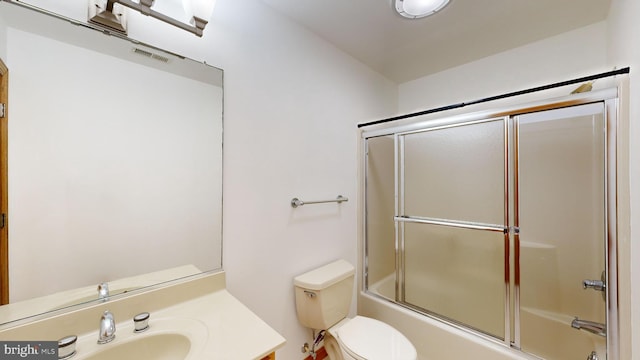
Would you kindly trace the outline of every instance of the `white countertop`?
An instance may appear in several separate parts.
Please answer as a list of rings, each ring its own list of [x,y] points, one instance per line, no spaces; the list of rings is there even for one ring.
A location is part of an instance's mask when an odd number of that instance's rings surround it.
[[[0,306],[0,324],[18,320],[31,316],[40,314],[82,303],[94,300],[98,300],[97,284],[71,289],[44,296],[16,302]],[[202,271],[193,265],[182,266],[140,275],[119,279],[112,280],[108,282],[110,295],[115,295],[137,289],[158,284],[172,280],[202,273]]]
[[[224,360],[261,359],[285,344],[285,339],[252,312],[226,290],[220,290],[190,301],[185,302],[169,307],[151,315],[150,323],[152,327],[154,318],[165,318],[174,316],[201,320],[208,329],[208,340],[201,353],[197,358],[202,360],[217,359]]]
[[[285,339],[226,290],[224,271],[198,277],[178,283],[58,314],[0,330],[0,340],[56,340],[71,334],[78,335],[76,359],[81,360],[92,353],[132,341],[139,337],[149,336],[161,332],[189,333],[189,328],[194,329],[194,346],[188,358],[190,360],[260,360],[285,344]],[[106,310],[112,311],[116,321],[116,338],[111,343],[96,345],[100,315]],[[133,334],[133,316],[142,312],[150,312],[150,331],[140,334]]]

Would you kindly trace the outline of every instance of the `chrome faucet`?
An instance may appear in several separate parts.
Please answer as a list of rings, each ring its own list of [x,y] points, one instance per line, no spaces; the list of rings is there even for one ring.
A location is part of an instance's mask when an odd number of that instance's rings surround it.
[[[106,310],[101,317],[100,321],[99,334],[97,344],[104,344],[112,341],[115,337],[116,328],[113,314],[110,311]]]
[[[108,283],[106,282],[102,282],[104,283],[99,284],[97,288],[99,299],[105,301],[108,299],[109,295],[109,290]]]
[[[579,330],[582,329],[587,331],[601,336],[606,337],[606,324],[599,323],[585,320],[581,320],[577,317],[575,317],[571,324],[572,327]]]

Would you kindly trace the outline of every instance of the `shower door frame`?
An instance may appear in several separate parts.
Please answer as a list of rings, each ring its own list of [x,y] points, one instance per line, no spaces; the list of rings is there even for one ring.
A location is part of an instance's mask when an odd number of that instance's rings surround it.
[[[395,247],[396,255],[396,299],[390,299],[368,291],[368,271],[367,196],[363,196],[363,257],[364,261],[362,291],[368,294],[419,313],[430,318],[498,344],[520,351],[520,321],[519,317],[520,301],[519,293],[520,283],[519,253],[520,253],[517,223],[518,213],[517,193],[518,185],[517,174],[512,172],[518,167],[517,149],[511,148],[510,143],[517,147],[516,125],[518,115],[529,113],[594,103],[602,103],[604,107],[605,139],[605,244],[606,287],[607,360],[618,360],[620,351],[619,339],[620,335],[618,305],[618,281],[617,262],[618,206],[617,171],[619,94],[617,88],[606,89],[490,110],[438,118],[421,115],[415,117],[415,122],[393,127],[380,128],[361,132],[364,154],[368,154],[367,139],[383,136],[394,136],[395,162],[394,174],[396,181],[402,169],[398,168],[399,152],[403,150],[399,144],[398,135],[433,129],[505,119],[505,199],[510,203],[505,206],[505,284],[505,335],[503,340],[474,329],[463,324],[403,302],[403,243],[397,217],[401,205],[396,186],[394,223],[396,238]],[[367,186],[367,155],[363,159],[363,175],[365,194]],[[509,296],[513,296],[513,309]],[[517,195],[511,197],[510,191]],[[513,311],[513,322],[510,318]],[[401,223],[407,219],[399,219]]]

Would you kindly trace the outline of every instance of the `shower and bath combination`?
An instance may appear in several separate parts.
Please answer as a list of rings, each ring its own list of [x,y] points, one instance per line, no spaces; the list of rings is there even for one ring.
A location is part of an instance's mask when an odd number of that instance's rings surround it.
[[[618,359],[618,350],[616,250],[616,138],[617,90],[597,91],[501,109],[446,117],[429,117],[392,127],[363,131],[365,171],[365,290],[369,293],[512,349],[547,359]]]

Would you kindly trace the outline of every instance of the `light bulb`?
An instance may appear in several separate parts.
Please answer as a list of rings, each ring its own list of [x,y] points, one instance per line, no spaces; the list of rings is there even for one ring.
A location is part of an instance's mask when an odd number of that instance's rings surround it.
[[[196,17],[207,21],[211,18],[213,10],[214,9],[216,0],[183,0],[183,4],[186,14],[190,17]]]

